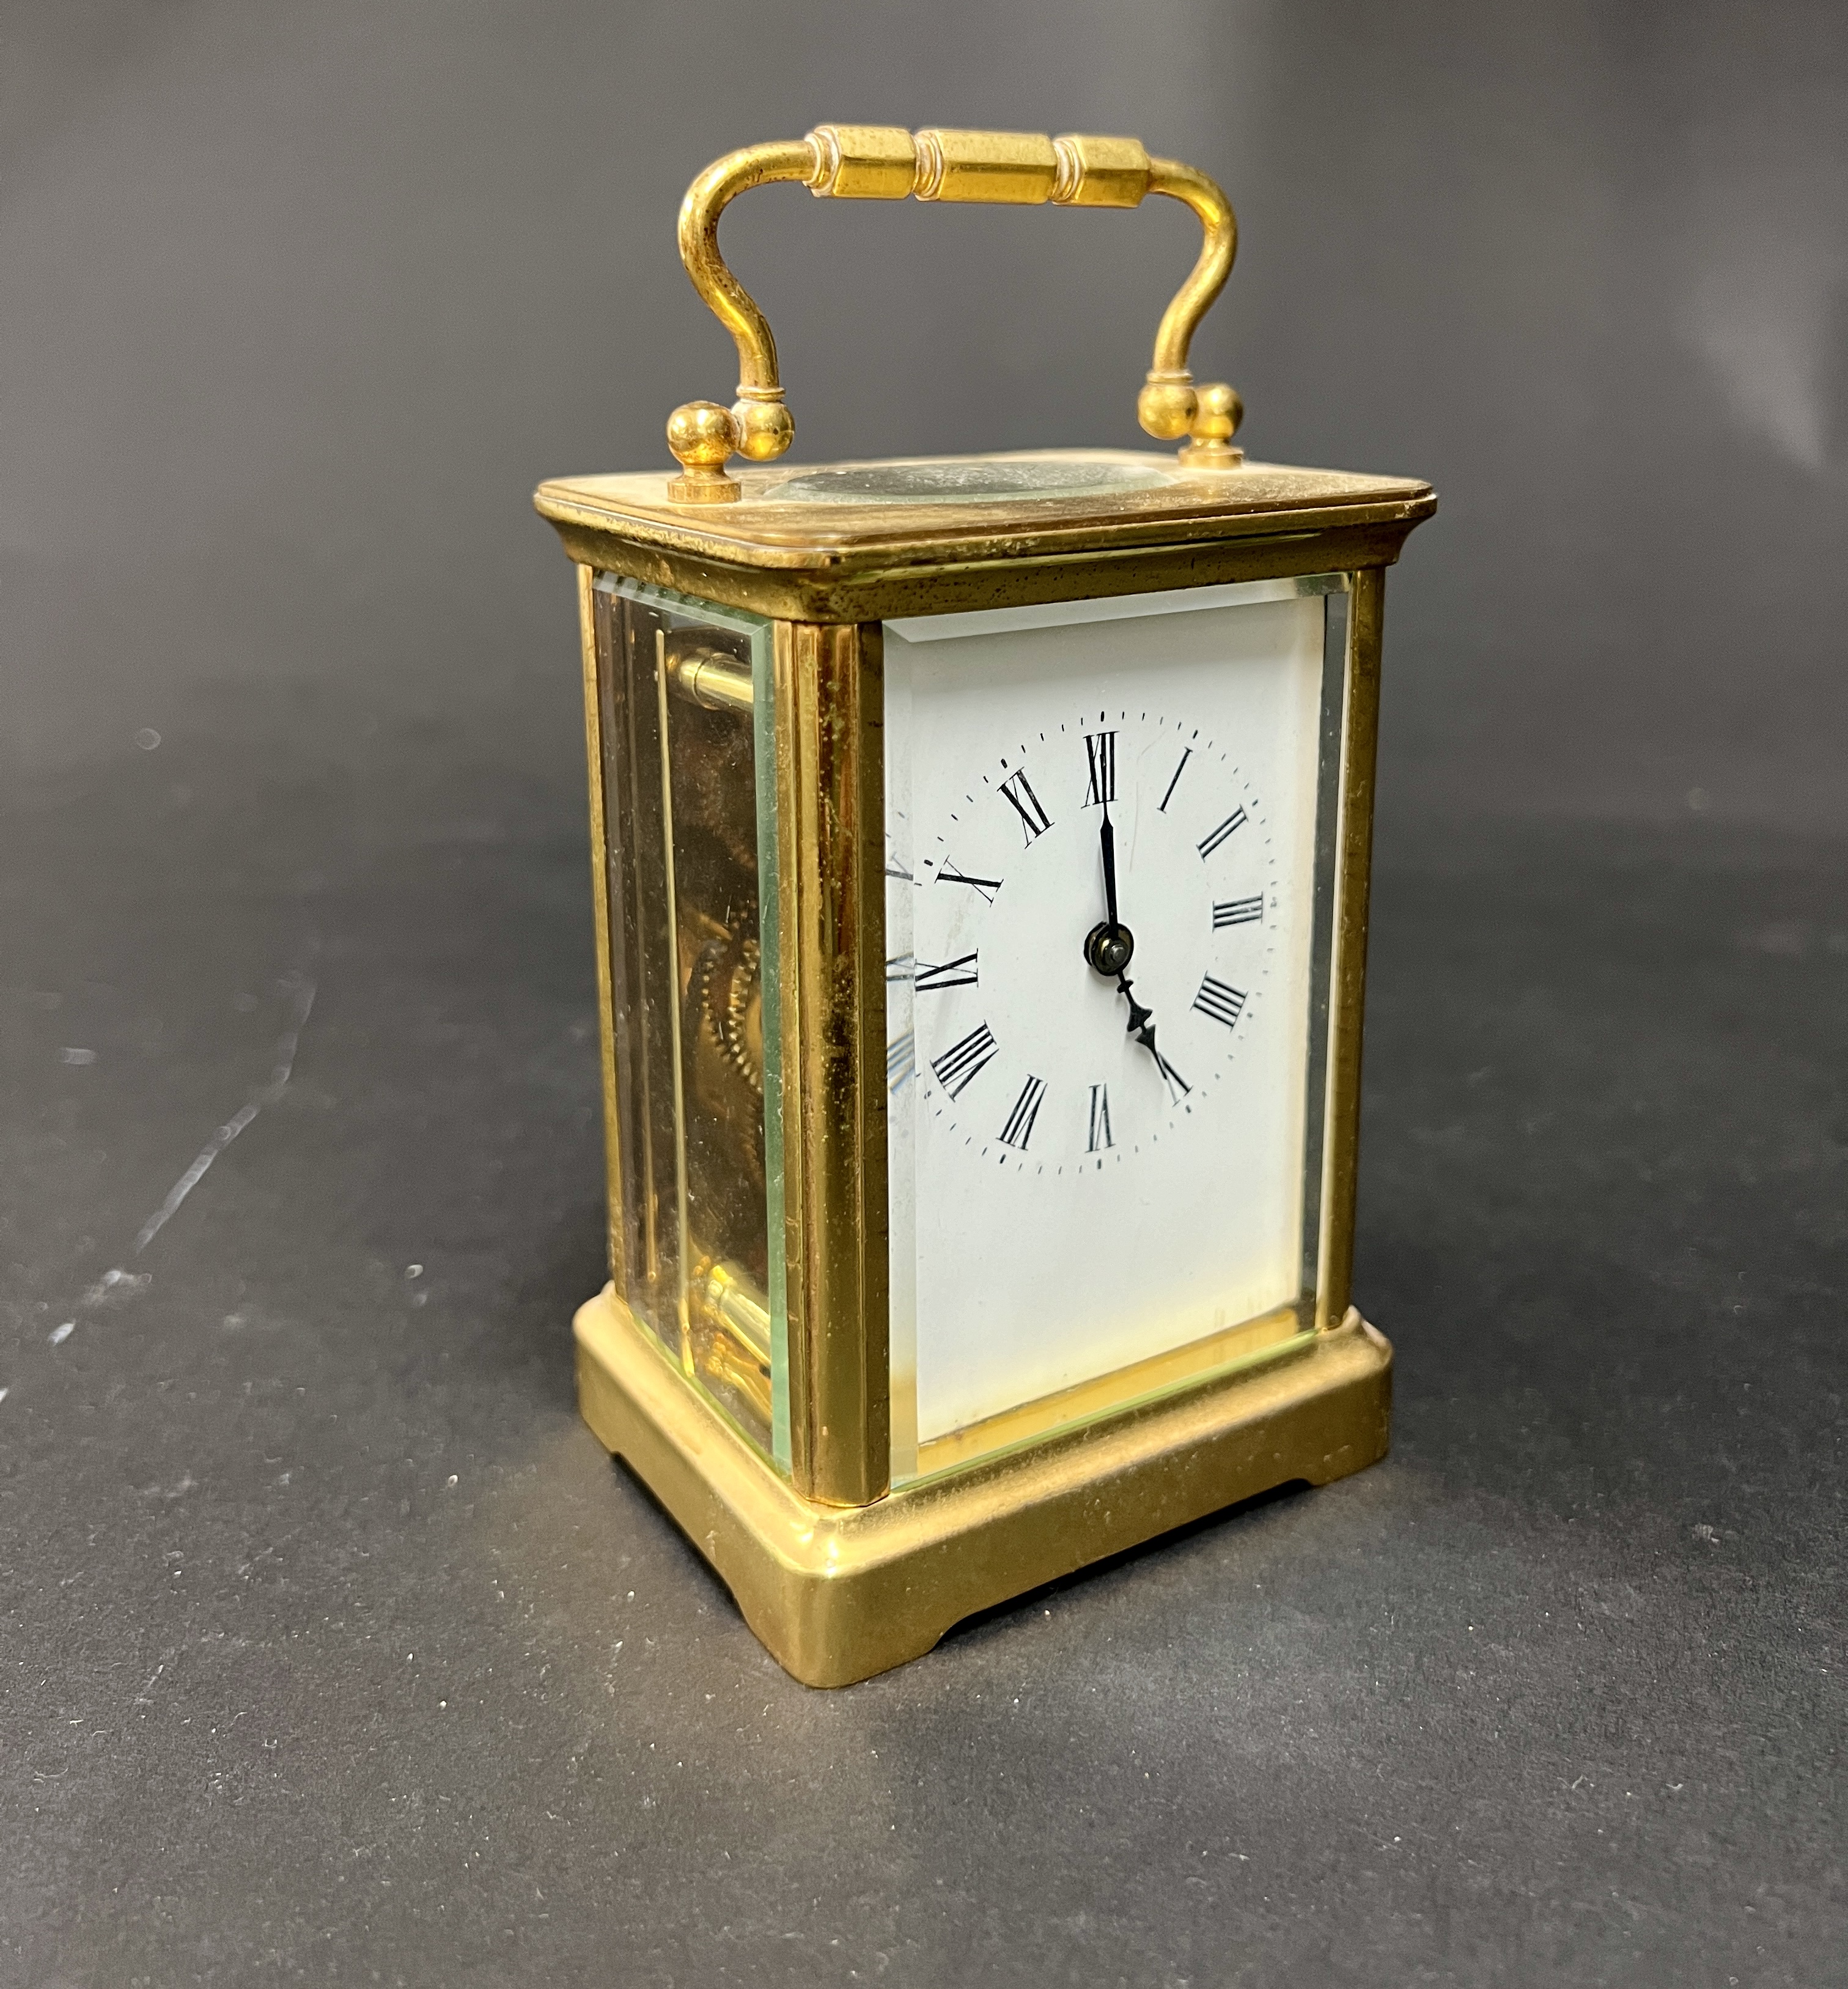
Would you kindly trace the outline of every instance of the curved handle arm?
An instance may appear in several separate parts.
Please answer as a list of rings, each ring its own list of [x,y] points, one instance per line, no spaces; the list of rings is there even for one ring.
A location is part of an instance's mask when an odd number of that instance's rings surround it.
[[[725,263],[716,241],[719,219],[729,202],[750,188],[783,181],[804,184],[816,197],[1134,208],[1151,193],[1181,200],[1200,219],[1205,237],[1197,263],[1162,317],[1137,413],[1144,430],[1161,439],[1190,438],[1180,459],[1193,470],[1234,469],[1243,456],[1230,445],[1243,412],[1238,395],[1226,385],[1195,388],[1186,362],[1193,332],[1226,283],[1237,249],[1237,221],[1222,190],[1203,173],[1176,161],[1149,157],[1139,139],[1069,134],[1055,138],[1020,134],[824,124],[800,141],[747,147],[716,161],[692,181],[681,208],[678,233],[682,258],[696,290],[734,337],[740,356],[738,399],[730,408],[705,401],[677,408],[668,422],[668,443],[682,470],[668,486],[675,502],[735,500],[740,488],[723,466],[734,452],[762,462],[782,456],[794,439],[794,420],[783,398],[774,339],[760,310]]]

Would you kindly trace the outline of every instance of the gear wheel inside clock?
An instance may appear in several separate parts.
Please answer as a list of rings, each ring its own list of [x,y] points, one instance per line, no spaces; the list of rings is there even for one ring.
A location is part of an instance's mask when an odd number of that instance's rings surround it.
[[[702,950],[695,974],[694,996],[700,1020],[731,1068],[761,1098],[763,1081],[760,947],[756,938],[733,937],[710,943]]]

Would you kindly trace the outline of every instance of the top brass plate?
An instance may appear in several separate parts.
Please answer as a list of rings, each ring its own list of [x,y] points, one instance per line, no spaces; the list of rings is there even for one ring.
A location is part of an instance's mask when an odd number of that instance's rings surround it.
[[[965,557],[972,546],[1004,536],[1019,554],[1325,528],[1333,525],[1415,522],[1435,507],[1431,486],[1418,479],[1247,463],[1234,470],[1188,475],[1168,456],[1134,451],[1035,452],[736,471],[742,500],[726,507],[675,505],[666,496],[667,477],[658,473],[567,477],[541,484],[535,503],[547,519],[698,557],[762,568],[841,569],[864,561]]]
[[[1075,449],[741,469],[737,503],[675,504],[659,473],[563,478],[540,486],[534,501],[579,562],[772,617],[822,622],[851,622],[1391,564],[1409,530],[1436,509],[1435,493],[1420,480],[1247,463],[1231,470],[1190,471],[1164,454]]]

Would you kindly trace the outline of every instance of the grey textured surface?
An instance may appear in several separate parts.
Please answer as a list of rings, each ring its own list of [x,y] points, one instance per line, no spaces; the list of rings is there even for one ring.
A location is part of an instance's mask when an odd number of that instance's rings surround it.
[[[1841,1319],[1848,1292],[1848,783],[1843,781],[1848,17],[1838,6],[1207,5],[645,5],[30,0],[5,9],[0,83],[0,1982],[35,1989],[262,1981],[1285,1984],[1843,1982]],[[567,1321],[601,1276],[592,997],[570,585],[526,493],[541,475],[658,462],[666,409],[733,377],[674,258],[670,219],[686,179],[723,145],[846,117],[1139,133],[1224,178],[1244,226],[1239,268],[1198,354],[1245,392],[1255,453],[1430,476],[1445,503],[1393,579],[1359,1288],[1401,1351],[1394,1455],[1342,1486],[1265,1503],[962,1630],[925,1663],[835,1696],[790,1684],[670,1526],[574,1419]],[[805,460],[926,449],[1124,442],[1153,317],[1191,251],[1184,218],[831,208],[779,190],[726,225],[783,343]],[[213,1147],[218,1157],[141,1252],[135,1238]],[[313,984],[286,1086],[273,1068]]]
[[[465,739],[384,734],[352,784],[303,758],[304,713],[130,758],[14,814],[5,842],[10,921],[0,1648],[5,1659],[1,1980],[78,1983],[727,1981],[1826,1984],[1843,1979],[1841,1327],[1848,1158],[1848,852],[1725,831],[1504,831],[1381,879],[1358,1286],[1400,1347],[1396,1445],[1386,1464],[1335,1488],[1264,1504],[964,1629],[922,1663],[842,1694],[809,1693],[779,1672],[668,1522],[574,1420],[566,1323],[600,1279],[592,997],[573,782],[544,804],[470,763]],[[212,1130],[266,1084],[292,998],[279,967],[316,984],[292,1076],[140,1255],[131,1239]]]

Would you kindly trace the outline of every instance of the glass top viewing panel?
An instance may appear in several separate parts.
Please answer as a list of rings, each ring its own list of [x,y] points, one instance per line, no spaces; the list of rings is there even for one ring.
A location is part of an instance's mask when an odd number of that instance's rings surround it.
[[[1010,460],[988,458],[876,463],[804,471],[758,493],[759,501],[770,503],[919,504],[1087,497],[1121,492],[1163,489],[1174,479],[1161,466],[1074,456]]]

